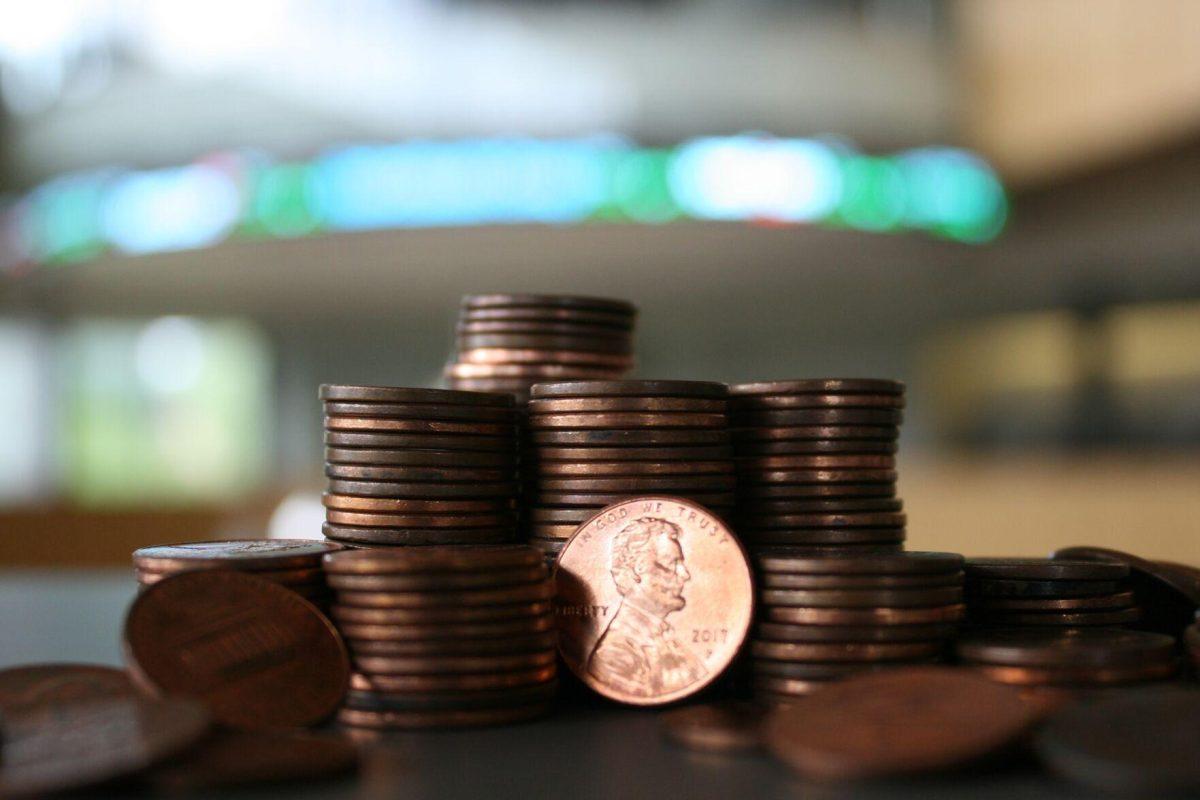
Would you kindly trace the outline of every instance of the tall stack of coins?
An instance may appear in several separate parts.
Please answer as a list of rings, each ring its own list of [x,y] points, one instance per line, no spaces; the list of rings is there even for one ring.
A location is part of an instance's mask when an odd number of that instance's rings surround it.
[[[965,564],[969,623],[976,628],[1119,626],[1138,622],[1140,615],[1133,592],[1128,586],[1129,568],[1127,564],[1031,558],[971,558]]]
[[[454,544],[482,544],[512,541],[516,535],[517,465],[519,439],[516,409],[511,395],[433,389],[332,385],[319,388],[325,414],[326,521],[323,530],[327,538],[356,546]]]
[[[871,379],[813,379],[749,383],[730,386],[730,412],[737,458],[738,490],[737,530],[748,547],[790,545],[834,552],[883,552],[900,550],[905,537],[906,519],[896,492],[895,450],[905,402],[902,382]]]
[[[143,589],[180,572],[208,570],[225,570],[249,573],[286,587],[321,607],[328,601],[328,593],[321,565],[322,556],[342,548],[332,542],[275,539],[271,540],[231,540],[174,544],[145,547],[134,551],[132,558],[139,586]]]
[[[439,547],[349,551],[333,554],[324,563],[336,599],[330,613],[350,650],[354,671],[340,721],[351,727],[375,729],[447,727],[513,722],[537,716],[547,710],[556,689],[556,650],[552,610],[553,582],[539,552],[526,545],[484,547]]]
[[[620,378],[633,367],[633,331],[637,308],[624,301],[586,297],[541,295],[493,294],[466,296],[463,300],[457,332],[457,360],[445,368],[445,378],[451,388],[512,393],[522,402],[528,401],[530,386],[541,381]]]
[[[980,632],[959,641],[956,647],[958,659],[996,681],[1021,686],[1072,688],[1100,688],[1161,680],[1171,677],[1177,669],[1174,637],[1154,633],[1097,627],[1062,630],[1051,628],[1002,629]]]
[[[755,694],[768,700],[785,701],[814,692],[829,682],[855,673],[935,660],[942,656],[964,615],[962,557],[956,554],[915,552],[856,556],[805,556],[793,548],[761,548],[752,555],[758,575],[758,620],[750,646],[750,671]]]
[[[735,480],[727,419],[727,388],[723,383],[643,380],[542,383],[533,387],[529,408],[525,472],[529,541],[553,559],[578,526],[606,506],[637,495],[672,495],[690,499],[723,516],[733,509]]]

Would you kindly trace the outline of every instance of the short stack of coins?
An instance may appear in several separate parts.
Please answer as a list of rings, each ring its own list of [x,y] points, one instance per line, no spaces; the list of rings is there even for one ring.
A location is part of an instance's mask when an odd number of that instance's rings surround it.
[[[606,506],[637,495],[672,495],[690,499],[725,517],[732,510],[736,483],[727,419],[727,386],[718,382],[635,380],[542,383],[534,386],[528,409],[524,472],[526,526],[530,541],[552,561],[576,528]]]
[[[996,681],[1018,686],[1066,689],[1094,689],[1165,680],[1177,672],[1176,640],[1168,635],[1114,628],[1088,627],[1067,629],[1053,628],[1012,628],[977,631],[956,643],[957,660]]]
[[[183,572],[203,570],[221,570],[243,572],[285,586],[318,606],[324,606],[329,598],[322,568],[322,556],[342,549],[334,543],[299,539],[258,539],[197,542],[152,546],[135,550],[132,557],[139,586],[144,589],[167,577]]]
[[[832,681],[854,673],[940,659],[944,655],[964,615],[962,557],[958,554],[918,552],[853,556],[811,556],[805,548],[760,548],[751,555],[757,572],[758,595],[757,622],[750,643],[748,669],[756,698],[784,702],[810,693]]]
[[[543,295],[491,294],[467,296],[463,298],[458,327],[456,361],[445,368],[445,379],[451,388],[512,393],[523,403],[528,400],[530,386],[543,381],[620,378],[633,367],[633,333],[637,309],[628,302],[601,298]]]
[[[487,544],[513,541],[516,537],[517,516],[519,425],[512,395],[432,389],[338,385],[323,385],[320,390],[325,416],[326,521],[322,529],[327,538],[354,546]]]
[[[532,718],[546,711],[556,691],[556,642],[552,607],[553,581],[539,551],[524,545],[406,548],[347,551],[331,555],[323,564],[336,598],[330,614],[347,645],[353,666],[351,686],[338,720],[347,726],[369,729],[405,729],[500,724]]]
[[[1127,564],[1061,559],[1019,558],[970,558],[965,565],[969,624],[974,628],[1074,627],[1087,626],[1121,626],[1136,623],[1141,615],[1128,581],[1130,570]]]
[[[898,551],[903,547],[906,521],[901,500],[897,498],[895,453],[905,400],[902,382],[874,379],[805,379],[736,384],[730,387],[730,415],[737,458],[738,490],[737,531],[749,548],[780,545],[803,546],[818,551],[853,553]]]

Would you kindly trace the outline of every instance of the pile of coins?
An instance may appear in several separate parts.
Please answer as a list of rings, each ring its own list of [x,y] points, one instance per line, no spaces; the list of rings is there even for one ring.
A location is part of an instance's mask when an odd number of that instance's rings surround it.
[[[638,381],[591,381],[544,383],[534,386],[528,409],[528,440],[525,445],[526,508],[529,540],[552,560],[578,526],[606,506],[639,495],[671,495],[691,499],[721,516],[733,510],[736,483],[727,414],[727,387],[722,383],[642,380]]]
[[[905,664],[938,660],[944,653],[964,615],[962,559],[958,554],[918,552],[856,556],[811,556],[795,548],[761,548],[752,555],[758,576],[758,621],[751,640],[749,669],[756,696],[779,702],[810,694],[834,680],[859,672],[892,668]]]
[[[965,566],[969,623],[976,628],[1118,626],[1136,623],[1141,616],[1132,590],[1128,586],[1129,568],[1126,564],[1035,558],[973,558],[967,560]]]
[[[325,537],[354,546],[483,544],[506,542],[516,539],[517,465],[519,440],[517,412],[511,395],[430,389],[336,385],[322,385],[320,391],[325,417],[325,471],[327,478]]]
[[[1049,628],[987,630],[962,639],[955,646],[959,661],[971,666],[988,677],[999,682],[1026,687],[1097,688],[1148,682],[1169,678],[1176,673],[1175,638],[1166,635],[1110,628],[1076,628],[1061,630]]]
[[[334,554],[324,560],[329,582],[337,597],[330,614],[348,647],[354,671],[339,722],[360,729],[432,728],[496,724],[527,719],[546,712],[556,691],[556,655],[552,599],[555,587],[539,552],[523,544],[491,547],[438,547],[348,551]]]
[[[621,378],[633,367],[633,331],[637,310],[631,303],[601,298],[543,295],[490,294],[463,297],[458,327],[456,360],[445,368],[445,379],[451,388],[512,393],[522,402],[528,401],[530,386],[542,381]]]
[[[173,544],[147,547],[134,551],[132,558],[139,587],[143,590],[173,575],[192,571],[227,570],[248,573],[288,588],[318,606],[324,606],[329,598],[321,563],[322,556],[342,548],[333,542],[276,539],[272,540],[235,540]]]
[[[779,545],[812,547],[814,552],[883,552],[900,550],[905,537],[906,519],[896,492],[895,453],[904,404],[904,385],[897,381],[865,379],[814,379],[749,383],[730,386],[730,414],[737,457],[738,497],[737,531],[749,548]]]

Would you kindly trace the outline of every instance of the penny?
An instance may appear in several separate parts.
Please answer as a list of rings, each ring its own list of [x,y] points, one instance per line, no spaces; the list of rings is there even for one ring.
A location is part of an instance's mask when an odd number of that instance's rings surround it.
[[[448,378],[472,381],[507,379],[522,379],[522,386],[529,386],[531,382],[565,380],[581,377],[606,377],[632,366],[632,359],[627,356],[604,356],[606,360],[620,362],[609,364],[580,363],[578,359],[570,356],[588,356],[583,354],[550,353],[531,362],[528,357],[531,351],[520,351],[527,356],[516,363],[507,363],[503,360],[475,363],[461,361],[447,366],[444,372]],[[491,357],[495,358],[496,351],[489,350]]]
[[[743,470],[739,471],[739,479],[749,485],[850,483],[855,484],[878,483],[894,483],[898,476],[896,471],[890,470],[848,469],[838,470],[787,470],[759,471]]]
[[[351,512],[332,509],[327,509],[326,520],[331,523],[341,525],[404,528],[408,527],[427,528],[451,527],[456,528],[476,528],[483,527],[498,528],[515,524],[515,514],[398,515]]]
[[[743,527],[739,531],[743,540],[756,544],[777,545],[788,545],[821,544],[830,545],[904,541],[906,535],[904,528],[813,528],[797,529],[775,528],[751,529]]]
[[[454,545],[499,544],[514,541],[516,531],[512,526],[493,528],[398,528],[349,526],[324,523],[321,530],[328,539],[351,544],[398,545]]]
[[[531,400],[527,407],[530,415],[548,415],[582,413],[638,412],[649,413],[714,413],[724,415],[729,404],[723,399],[685,398],[673,397],[603,396],[597,397],[549,398]]]
[[[536,537],[542,539],[548,539],[567,540],[578,530],[579,524],[566,524],[562,525],[530,525],[528,529],[530,536]]]
[[[954,572],[921,574],[882,575],[777,573],[763,572],[758,575],[758,586],[771,589],[838,590],[882,590],[939,587],[957,587],[961,593],[963,574]]]
[[[397,646],[431,647],[435,645],[462,646],[476,644],[482,648],[493,642],[507,645],[511,641],[521,641],[540,634],[553,634],[554,623],[553,616],[548,613],[536,616],[519,617],[506,620],[489,620],[473,623],[387,624],[361,624],[344,621],[344,617],[338,617],[338,628],[353,647],[359,647],[363,641],[384,642]]]
[[[961,603],[939,607],[895,608],[856,608],[768,607],[762,610],[764,618],[769,621],[793,624],[844,626],[849,625],[901,625],[959,622],[965,617],[965,607]]]
[[[630,492],[587,493],[542,492],[533,496],[533,501],[539,505],[548,506],[586,506],[598,510],[606,506],[630,500]],[[687,491],[688,498],[709,508],[728,508],[733,506],[735,498],[732,492],[711,492]]]
[[[589,352],[577,350],[541,348],[475,347],[468,349],[460,349],[457,356],[460,364],[476,364],[499,365],[531,363],[538,364],[585,365],[624,368],[632,365],[632,359],[630,355],[620,354]]]
[[[717,461],[726,461],[733,456],[732,446],[726,445],[692,447],[688,446],[670,447],[540,447],[529,456],[538,467],[558,462],[621,462],[660,461],[664,462]]]
[[[1093,628],[1062,631],[1046,629],[995,630],[961,639],[957,644],[958,656],[967,661],[1026,667],[1106,667],[1136,664],[1162,663],[1171,659],[1175,640],[1168,636],[1138,631]]]
[[[531,634],[488,638],[462,639],[447,638],[421,639],[355,638],[347,631],[343,630],[350,652],[355,655],[382,656],[486,656],[500,654],[526,653],[540,651],[555,652],[557,637],[554,631]]]
[[[827,626],[823,625],[794,625],[782,623],[762,622],[755,627],[755,636],[760,640],[791,642],[898,642],[944,640],[953,637],[957,631],[957,625],[953,623],[938,623],[882,626],[860,625]]]
[[[744,457],[758,457],[788,455],[842,454],[896,454],[898,447],[895,437],[887,439],[809,439],[787,440],[743,440],[739,430],[736,445],[737,455]]]
[[[549,581],[496,588],[473,590],[458,590],[439,592],[376,590],[338,590],[338,602],[349,605],[379,608],[401,609],[460,608],[466,606],[488,606],[527,603],[548,600],[554,596],[554,587]]]
[[[383,695],[394,693],[406,693],[465,692],[507,688],[540,684],[553,680],[556,674],[556,668],[553,661],[547,665],[520,671],[497,671],[489,673],[449,673],[441,675],[367,675],[355,672],[351,679],[351,691],[368,691]]]
[[[767,676],[755,676],[751,683],[756,698],[776,704],[797,697],[805,697],[826,687],[831,683],[827,680],[810,680],[783,678]]]
[[[689,429],[653,428],[624,430],[606,429],[582,430],[531,430],[529,436],[532,443],[537,445],[595,446],[600,447],[659,446],[702,446],[727,445],[730,441],[729,431],[723,428],[715,429]]]
[[[973,558],[967,559],[964,567],[969,577],[1042,581],[1114,581],[1129,577],[1129,567],[1123,564],[1060,559],[1018,558]]]
[[[532,583],[544,580],[547,576],[543,564],[502,570],[492,570],[476,572],[439,572],[419,574],[349,574],[329,573],[327,580],[330,587],[339,591],[383,591],[412,592],[416,591],[435,592],[450,590],[507,586]]]
[[[740,494],[747,500],[769,499],[828,498],[876,497],[894,498],[896,492],[895,483],[871,483],[857,484],[849,483],[827,484],[765,484],[753,485],[747,484],[739,487]]]
[[[424,403],[428,404],[503,407],[513,407],[514,403],[511,397],[483,393],[436,389],[322,384],[319,388],[319,397],[322,401],[333,402],[375,402],[401,404],[412,403]]]
[[[679,492],[732,490],[736,484],[736,478],[731,475],[701,475],[699,476],[648,476],[597,478],[539,478],[537,484],[539,491],[572,493],[577,492],[644,492],[657,490]]]
[[[895,470],[895,457],[892,455],[874,454],[839,455],[779,455],[749,458],[745,457],[737,459],[738,468],[750,471],[831,469],[872,469]]]
[[[753,751],[761,746],[760,725],[763,715],[762,709],[746,703],[724,702],[690,706],[671,710],[660,715],[660,724],[666,738],[688,749],[708,753],[733,753]]]
[[[325,448],[325,462],[332,464],[353,464],[399,466],[514,469],[517,463],[516,453],[452,452],[443,452],[424,450],[394,449],[342,448]]]
[[[1131,608],[1107,611],[1058,612],[1003,612],[977,611],[972,607],[971,614],[972,620],[992,625],[1013,626],[1078,626],[1093,625],[1116,626],[1130,624],[1138,621],[1141,617],[1141,611],[1137,608]]]
[[[832,661],[836,662],[887,661],[927,658],[938,655],[943,649],[942,642],[906,642],[894,643],[832,642],[810,643],[779,642],[756,640],[751,642],[750,653],[757,658],[791,661]]]
[[[1022,702],[1019,691],[967,672],[943,667],[914,667],[856,675],[831,685],[792,708],[778,708],[766,721],[763,737],[772,753],[804,776],[819,779],[857,779],[934,772],[973,762],[1013,744],[1039,720],[1036,708]]]
[[[481,547],[437,547],[413,549],[343,551],[330,556],[324,560],[324,568],[328,573],[361,575],[394,574],[415,574],[424,576],[429,573],[468,572],[499,570],[514,570],[539,566],[540,560],[537,554],[524,545],[513,544]]]
[[[546,703],[534,703],[510,708],[488,708],[484,709],[404,712],[400,711],[375,711],[344,708],[338,713],[338,722],[343,725],[377,729],[414,729],[452,727],[467,727],[509,724],[528,720],[545,714],[550,706]]]
[[[400,419],[461,421],[514,423],[517,418],[516,408],[481,406],[420,404],[364,403],[326,401],[323,405],[324,415],[340,417],[379,417]]]
[[[729,388],[730,395],[742,396],[802,394],[903,394],[906,388],[902,382],[882,379],[801,379],[791,380],[767,381],[733,384]]]
[[[1120,667],[1071,669],[1064,667],[1020,667],[979,664],[971,665],[973,669],[991,679],[1012,685],[1033,686],[1057,685],[1078,687],[1087,686],[1102,686],[1153,681],[1169,678],[1176,673],[1176,665],[1172,662]]]
[[[336,544],[321,541],[298,539],[255,539],[184,543],[143,547],[133,552],[133,564],[139,569],[150,572],[169,572],[186,569],[215,569],[220,568],[244,570],[307,568],[319,563],[322,556],[340,549]]]
[[[459,351],[468,351],[493,348],[516,349],[528,349],[544,351],[562,351],[613,354],[629,354],[633,351],[631,337],[600,337],[562,334],[540,333],[482,333],[460,332],[456,338]]]
[[[476,499],[513,496],[518,485],[512,481],[477,481],[455,484],[431,482],[417,483],[349,480],[345,479],[329,479],[328,484],[328,492],[333,494],[404,499],[470,498]]]
[[[601,323],[585,321],[567,321],[484,319],[465,317],[455,327],[455,334],[477,335],[496,334],[536,334],[579,337],[594,337],[604,339],[617,339],[631,344],[632,336],[629,328],[607,321]]]
[[[796,409],[756,410],[751,411],[741,410],[731,413],[732,424],[736,427],[764,426],[779,427],[785,426],[834,425],[899,425],[903,420],[903,411],[899,409],[877,408],[802,408]]]
[[[748,528],[773,527],[785,528],[816,527],[820,528],[843,527],[903,527],[908,519],[904,513],[879,513],[835,514],[780,514],[744,515],[740,520]]]
[[[240,572],[184,572],[151,586],[134,600],[125,621],[124,642],[129,671],[138,683],[154,692],[193,698],[201,701],[219,723],[234,728],[296,727],[314,724],[330,715],[340,702],[348,681],[349,665],[345,649],[333,625],[312,605],[278,585]]]
[[[390,693],[386,694],[352,691],[347,698],[347,707],[360,710],[384,711],[469,710],[523,706],[535,702],[547,702],[557,694],[558,684],[554,679],[538,683],[506,688],[449,693]]]
[[[361,624],[386,626],[431,625],[446,624],[447,630],[451,630],[450,625],[487,623],[492,625],[498,620],[519,620],[532,623],[529,618],[539,618],[551,612],[551,604],[546,601],[535,601],[474,607],[426,607],[422,608],[380,607],[363,606],[356,603],[359,593],[339,593],[338,602],[330,607],[330,616],[340,624]]]
[[[543,524],[572,524],[576,526],[586,521],[596,514],[598,510],[587,508],[551,508],[535,507],[528,510],[531,522]]]
[[[1117,591],[1121,585],[1116,581],[1100,580],[1050,580],[986,579],[973,577],[967,561],[967,588],[971,593],[985,597],[1080,597],[1106,595]]]
[[[622,380],[618,381],[568,381],[535,385],[530,391],[533,399],[561,398],[631,397],[667,397],[713,399],[725,399],[728,395],[728,388],[724,383],[692,381],[655,380]]]
[[[465,295],[462,299],[462,308],[471,310],[480,309],[522,307],[539,308],[559,308],[597,311],[632,316],[637,313],[637,308],[633,304],[623,300],[586,296],[522,294],[494,294]]]
[[[623,461],[609,462],[589,461],[574,463],[543,462],[536,465],[535,470],[539,477],[603,476],[676,475],[709,474],[731,474],[735,471],[730,460],[716,461],[697,461],[680,459],[676,461]]]
[[[423,515],[444,514],[504,514],[513,510],[515,501],[511,498],[498,498],[482,500],[426,500],[365,497],[327,493],[322,495],[322,503],[327,508],[349,511]]]
[[[659,705],[693,695],[718,678],[737,654],[749,628],[753,606],[753,583],[743,547],[725,525],[702,506],[679,498],[650,496],[630,499],[608,508],[581,528],[558,555],[556,611],[560,627],[559,647],[565,664],[590,688],[608,698],[633,705]]]
[[[508,324],[514,322],[584,324],[602,326],[626,333],[632,329],[634,322],[632,317],[626,314],[617,314],[609,312],[598,312],[567,309],[525,307],[511,307],[509,308],[477,309],[464,310],[460,318],[470,324],[489,321],[495,321]]]
[[[894,425],[848,425],[767,426],[757,425],[747,426],[732,424],[742,441],[816,440],[852,440],[893,441],[899,437],[899,428]]]
[[[1024,611],[1029,612],[1099,610],[1124,609],[1134,605],[1135,599],[1133,591],[1125,591],[1112,594],[1075,598],[1031,598],[981,597],[972,601],[972,608],[985,611]]]
[[[534,669],[556,663],[555,653],[551,650],[541,652],[510,654],[496,654],[485,656],[381,656],[354,654],[353,660],[357,668],[361,671],[373,674],[398,675],[419,675],[453,673],[488,673]]]
[[[793,409],[816,408],[888,408],[893,409],[904,408],[905,400],[903,394],[790,394],[768,395],[732,395],[731,405],[740,410]]]
[[[186,751],[209,731],[210,718],[201,704],[181,698],[153,699],[130,695],[59,703],[55,700],[52,713],[17,714],[6,718],[0,750],[0,797],[38,796],[95,786],[137,773]]]
[[[786,547],[757,551],[754,556],[756,567],[771,572],[814,574],[881,575],[917,574],[929,574],[961,571],[964,562],[961,555],[950,553],[914,551],[893,555],[864,556],[851,558],[814,558],[795,554]]]
[[[758,501],[748,510],[759,516],[798,514],[840,514],[890,512],[900,512],[903,508],[903,501],[894,497],[882,498],[810,499]]]
[[[352,742],[341,736],[293,731],[259,731],[255,732],[225,732],[209,737],[180,757],[155,768],[142,780],[157,792],[176,794],[206,792],[220,789],[305,780],[323,779],[354,771],[358,764],[358,749]]]
[[[725,428],[729,422],[723,413],[658,412],[654,413],[615,412],[611,413],[587,413],[531,414],[528,423],[531,429],[564,429],[571,430],[594,429],[683,428]]]
[[[1192,688],[1145,688],[1099,698],[1090,703],[1067,706],[1050,718],[1035,738],[1035,750],[1042,761],[1059,775],[1099,791],[1132,793],[1149,797],[1200,790],[1200,761],[1196,757],[1196,744],[1200,739],[1200,693]]]
[[[101,665],[56,663],[48,663],[8,668],[0,671],[0,714],[7,718],[37,714],[55,714],[60,707],[95,701],[136,697],[138,692],[125,671]]]
[[[1178,635],[1179,631],[1188,625],[1196,608],[1200,605],[1200,584],[1191,576],[1128,553],[1109,549],[1092,547],[1071,547],[1056,551],[1052,556],[1056,561],[1062,559],[1125,564],[1130,570],[1130,582],[1146,612],[1146,617],[1140,627],[1169,635]]]
[[[514,435],[496,436],[467,436],[459,434],[431,434],[427,435],[326,431],[323,440],[326,446],[379,448],[383,449],[416,448],[445,451],[464,452],[513,453],[517,446],[517,439]]]
[[[324,420],[325,429],[329,431],[340,431],[385,432],[420,434],[456,434],[482,436],[503,436],[515,434],[515,427],[510,423],[455,422],[451,421],[395,419],[391,418],[336,416],[325,415]]]
[[[324,574],[320,566],[302,569],[280,570],[253,570],[256,576],[282,585],[293,586],[317,583],[322,582]],[[150,585],[185,570],[174,570],[169,572],[144,570],[135,570],[137,580],[144,585]]]

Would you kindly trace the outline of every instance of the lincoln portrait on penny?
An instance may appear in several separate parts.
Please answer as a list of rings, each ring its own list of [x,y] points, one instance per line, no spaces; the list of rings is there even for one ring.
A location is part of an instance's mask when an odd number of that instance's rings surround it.
[[[691,576],[685,564],[679,526],[658,517],[642,517],[627,524],[612,540],[610,572],[621,599],[616,612],[589,655],[587,671],[598,680],[631,695],[651,697],[678,691],[705,677],[708,671],[699,657],[682,641],[667,620],[667,616],[686,607],[683,591]]]

